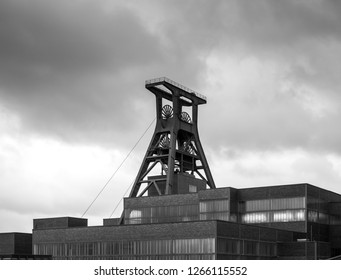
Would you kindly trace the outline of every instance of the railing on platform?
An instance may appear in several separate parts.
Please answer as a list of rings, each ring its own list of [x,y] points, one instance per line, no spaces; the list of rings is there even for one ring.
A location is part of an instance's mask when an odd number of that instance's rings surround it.
[[[207,97],[180,84],[166,77],[159,77],[161,78],[157,78],[146,80],[145,83],[147,85],[157,83],[166,82],[175,86],[187,92],[195,95],[195,96],[204,100],[207,101]]]

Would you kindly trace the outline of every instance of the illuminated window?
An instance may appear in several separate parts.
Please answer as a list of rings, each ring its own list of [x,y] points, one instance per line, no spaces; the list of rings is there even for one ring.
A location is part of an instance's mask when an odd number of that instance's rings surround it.
[[[249,213],[242,215],[242,222],[245,223],[264,223],[269,222],[269,213],[265,212],[256,212],[254,213]]]
[[[304,221],[305,219],[305,211],[303,210],[289,210],[285,211],[277,211],[273,212],[273,222],[287,222],[300,221]]]
[[[243,223],[257,223],[280,222],[305,221],[305,197],[295,197],[293,198],[285,198],[262,200],[258,200],[244,201],[240,202],[239,206],[239,210],[241,214],[241,219]],[[328,218],[323,217],[324,222]],[[297,210],[291,210],[293,209],[299,209]]]

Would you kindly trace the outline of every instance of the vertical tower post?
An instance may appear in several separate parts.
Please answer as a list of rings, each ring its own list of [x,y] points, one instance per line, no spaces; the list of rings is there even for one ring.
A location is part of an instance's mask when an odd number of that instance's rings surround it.
[[[164,195],[182,193],[187,191],[181,186],[184,181],[190,187],[187,192],[196,191],[196,185],[200,185],[200,188],[216,188],[199,138],[198,129],[198,105],[206,104],[206,97],[183,86],[167,78],[163,77],[146,81],[145,87],[156,96],[156,126],[150,143],[133,186],[129,197],[137,197],[145,195],[151,196],[156,195]]]

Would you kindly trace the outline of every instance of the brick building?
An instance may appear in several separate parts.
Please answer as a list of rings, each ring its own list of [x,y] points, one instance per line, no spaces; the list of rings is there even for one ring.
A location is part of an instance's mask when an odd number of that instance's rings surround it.
[[[54,259],[326,259],[341,254],[341,221],[340,217],[341,195],[307,184],[290,185],[247,188],[249,189],[221,188],[161,196],[150,196],[124,199],[124,220],[120,225],[120,219],[105,219],[102,226],[87,226],[87,219],[64,218],[34,219],[33,242],[34,254],[43,254],[52,255]]]
[[[10,233],[0,233],[0,260],[9,259],[16,259],[20,260],[27,259],[51,259],[51,256],[45,256],[47,255],[41,256],[32,254],[32,234],[28,233],[8,232]]]

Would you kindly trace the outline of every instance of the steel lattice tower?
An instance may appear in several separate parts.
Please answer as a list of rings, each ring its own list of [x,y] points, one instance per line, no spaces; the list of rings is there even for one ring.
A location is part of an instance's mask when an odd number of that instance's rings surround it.
[[[156,127],[150,143],[137,176],[131,191],[130,197],[138,197],[148,194],[148,196],[195,192],[200,189],[215,188],[214,180],[212,176],[199,138],[198,129],[198,105],[206,104],[206,97],[183,86],[167,78],[163,77],[146,81],[145,87],[155,95],[156,99]]]

